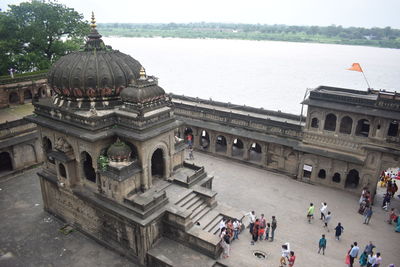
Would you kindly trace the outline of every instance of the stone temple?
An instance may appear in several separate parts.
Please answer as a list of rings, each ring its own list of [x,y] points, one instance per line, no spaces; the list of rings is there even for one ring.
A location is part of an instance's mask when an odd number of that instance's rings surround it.
[[[174,244],[180,243],[214,259],[219,257],[221,251],[218,235],[218,224],[222,217],[242,219],[243,214],[222,204],[217,204],[212,186],[213,177],[209,176],[203,168],[184,161],[184,140],[176,137],[175,132],[183,124],[175,119],[173,103],[158,84],[156,77],[148,76],[139,61],[104,44],[92,18],[91,32],[83,50],[62,57],[51,68],[48,75],[48,82],[55,94],[53,98],[41,99],[34,103],[34,114],[27,119],[38,125],[39,137],[43,144],[45,163],[39,174],[45,210],[85,233],[102,244],[115,250],[141,265],[169,266],[168,254],[149,253],[150,248],[162,250],[167,243],[170,249]],[[162,238],[163,242],[155,243]]]

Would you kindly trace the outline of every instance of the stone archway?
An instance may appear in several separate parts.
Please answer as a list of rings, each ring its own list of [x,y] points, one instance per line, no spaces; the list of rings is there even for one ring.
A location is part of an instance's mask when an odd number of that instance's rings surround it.
[[[161,148],[157,148],[153,153],[151,159],[151,174],[153,178],[163,178],[165,175],[165,163],[164,158],[163,151]]]
[[[19,102],[19,96],[17,92],[11,92],[9,95],[9,104],[18,104]]]
[[[96,183],[96,174],[95,170],[93,166],[93,161],[91,155],[85,151],[81,153],[81,161],[83,174],[86,179],[94,183]]]
[[[353,169],[352,170],[351,169],[347,175],[345,183],[345,188],[357,188],[359,183],[360,178],[359,176],[359,172],[357,170]]]
[[[1,152],[0,155],[0,173],[4,172],[11,171],[13,170],[12,161],[10,154],[7,152]]]

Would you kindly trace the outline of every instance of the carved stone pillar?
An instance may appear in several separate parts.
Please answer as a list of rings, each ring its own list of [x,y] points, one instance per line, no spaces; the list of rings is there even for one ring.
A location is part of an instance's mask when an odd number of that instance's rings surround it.
[[[243,143],[244,154],[243,152],[243,160],[247,160],[245,161],[249,160],[249,152],[251,144],[251,142],[245,141]]]
[[[210,152],[212,153],[216,153],[216,134],[214,132],[210,132],[212,133],[209,133],[210,140],[209,149],[210,147]]]

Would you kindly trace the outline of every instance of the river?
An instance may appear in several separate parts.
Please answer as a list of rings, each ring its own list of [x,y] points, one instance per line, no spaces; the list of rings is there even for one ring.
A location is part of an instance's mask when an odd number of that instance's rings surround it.
[[[360,63],[372,88],[399,91],[400,81],[400,49],[394,49],[343,45],[265,41],[207,39],[151,38],[137,38],[109,37],[103,39],[105,43],[122,52],[130,55],[140,62],[146,69],[147,75],[153,75],[159,78],[159,85],[169,92],[177,94],[240,104],[296,114],[300,114],[302,102],[306,88],[315,88],[321,85],[363,90],[368,88],[362,73],[346,70],[354,62]]]

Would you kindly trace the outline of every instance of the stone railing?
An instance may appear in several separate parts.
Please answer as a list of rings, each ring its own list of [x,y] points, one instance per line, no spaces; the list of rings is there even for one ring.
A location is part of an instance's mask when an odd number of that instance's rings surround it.
[[[337,137],[333,136],[329,136],[317,134],[314,134],[308,132],[304,134],[304,138],[303,141],[309,143],[313,144],[324,145],[338,149],[348,151],[361,153],[361,144],[356,142],[351,141],[344,138]]]
[[[260,118],[249,115],[235,114],[235,113],[223,111],[215,109],[210,109],[196,106],[195,103],[191,105],[175,102],[175,114],[178,116],[213,122],[232,127],[239,127],[258,132],[271,134],[286,137],[298,139],[302,139],[302,125],[291,123],[284,120],[287,118],[280,118],[280,121],[277,120]]]
[[[33,81],[43,79],[47,79],[47,71],[42,72],[44,73],[40,73],[31,75],[21,76],[22,77],[8,78],[0,79],[0,85],[18,83],[28,81]]]

